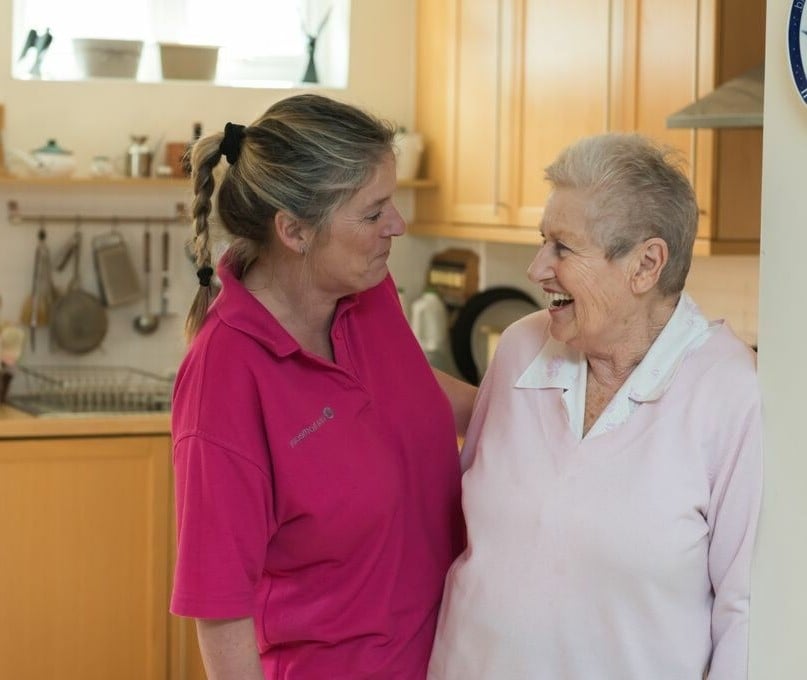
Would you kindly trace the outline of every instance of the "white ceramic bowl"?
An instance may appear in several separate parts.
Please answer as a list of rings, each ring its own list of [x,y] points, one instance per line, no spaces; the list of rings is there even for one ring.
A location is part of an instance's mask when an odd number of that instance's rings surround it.
[[[143,45],[143,41],[82,38],[74,38],[73,43],[74,54],[78,66],[84,77],[121,78],[134,79],[137,74]]]

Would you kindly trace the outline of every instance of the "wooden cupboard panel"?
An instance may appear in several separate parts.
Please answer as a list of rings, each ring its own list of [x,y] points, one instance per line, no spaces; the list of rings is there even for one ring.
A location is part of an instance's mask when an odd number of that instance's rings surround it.
[[[762,148],[762,129],[735,129],[716,132],[715,161],[720,170],[715,183],[715,202],[714,237],[720,241],[758,240],[761,220]],[[765,0],[745,0],[732,3],[723,2],[719,9],[720,38],[717,48],[719,58],[716,67],[715,80],[719,83],[738,76],[763,62],[765,54]]]
[[[198,643],[195,619],[170,615],[169,628],[169,680],[206,680],[206,675]],[[169,522],[170,545],[169,550],[169,577],[172,584],[174,569],[176,562],[176,516],[174,508],[173,492],[171,492],[172,501]]]
[[[570,0],[418,0],[418,77],[417,123],[427,139],[426,164],[439,189],[416,196],[417,221],[434,223],[418,232],[446,235],[454,224],[459,233],[484,234],[492,240],[531,242],[520,230],[536,228],[548,193],[542,172],[562,147],[581,136],[609,130],[638,131],[676,149],[695,189],[701,214],[698,233],[700,252],[751,251],[758,240],[761,185],[761,130],[723,131],[666,128],[667,117],[763,59],[765,0],[678,0]]]
[[[0,599],[3,609],[0,638],[0,677],[20,680],[161,680],[166,677],[167,633],[169,440],[167,436],[34,440],[8,440],[0,443],[0,533],[3,537],[3,556],[0,565]]]
[[[638,55],[637,74],[636,127],[644,133],[684,150],[689,149],[693,134],[691,130],[666,128],[666,119],[669,114],[691,103],[696,98],[696,84],[698,45],[698,0],[641,0],[638,21]]]
[[[450,156],[449,141],[453,132],[449,127],[451,116],[449,112],[454,99],[455,85],[450,75],[454,72],[455,52],[456,13],[452,2],[429,0],[417,0],[417,38],[415,123],[417,128],[424,136],[425,147],[422,160],[422,167],[426,177],[436,182],[437,190],[416,192],[415,203],[418,221],[447,221],[450,213],[449,194],[449,160]]]
[[[520,43],[524,45],[516,99],[521,103],[516,124],[515,165],[513,176],[518,178],[514,224],[521,226],[538,225],[550,188],[544,180],[544,170],[564,147],[581,137],[606,131],[608,127],[609,103],[609,3],[598,0],[572,0],[562,3],[551,0],[528,0],[525,5],[525,15],[520,23],[524,27]]]
[[[677,150],[682,164],[695,189],[701,215],[697,236],[704,238],[711,237],[714,187],[712,165],[714,141],[712,130],[670,129],[666,127],[666,117],[714,88],[715,0],[682,0],[673,3],[662,0],[625,0],[632,7],[626,14],[627,20],[635,23],[626,27],[625,34],[633,60],[627,67],[633,69],[633,109],[628,121],[628,129],[633,129]]]
[[[765,55],[765,42],[766,4],[764,0],[723,0],[719,7],[720,39],[718,43],[716,76],[717,82],[723,82],[740,75],[747,70],[763,63]]]
[[[509,162],[511,151],[510,119],[512,110],[513,14],[512,0],[458,0],[456,6],[456,37],[455,84],[452,125],[453,129],[453,155],[451,160],[452,218],[456,222],[505,223],[509,220],[506,210],[509,182]]]
[[[206,680],[206,676],[197,639],[195,620],[171,616],[169,641],[171,654],[169,672],[169,680]]]
[[[757,129],[720,130],[717,148],[717,162],[723,170],[717,178],[716,195],[717,203],[720,207],[716,222],[714,237],[718,240],[749,240],[758,241],[760,236],[761,209],[762,157],[762,129]]]

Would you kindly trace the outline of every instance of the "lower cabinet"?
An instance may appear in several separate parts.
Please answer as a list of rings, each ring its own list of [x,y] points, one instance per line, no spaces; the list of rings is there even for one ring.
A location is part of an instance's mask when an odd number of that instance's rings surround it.
[[[186,619],[172,616],[169,635],[171,654],[170,660],[169,675],[170,680],[207,680],[197,640],[195,621],[191,619]]]
[[[31,680],[203,680],[193,622],[177,619],[168,613],[174,539],[172,526],[170,437],[166,435],[12,439],[0,440],[0,608],[0,678]]]
[[[197,640],[195,620],[169,615],[170,619],[168,632],[169,648],[169,665],[168,674],[169,680],[207,680]],[[170,566],[169,581],[172,577],[176,556],[175,523],[175,513],[172,505],[169,517],[171,540],[169,546]]]

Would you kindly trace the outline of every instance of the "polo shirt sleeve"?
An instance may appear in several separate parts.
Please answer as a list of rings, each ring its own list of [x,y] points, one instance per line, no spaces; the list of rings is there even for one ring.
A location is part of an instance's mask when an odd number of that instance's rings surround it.
[[[268,472],[238,453],[202,434],[188,434],[174,443],[174,458],[177,528],[177,558],[171,606],[172,614],[199,618],[240,618],[254,615],[255,595],[264,566],[266,548],[276,530],[272,501],[272,487]]]
[[[712,615],[712,630],[713,650],[708,680],[737,680],[747,677],[751,564],[762,492],[762,421],[759,399],[746,400],[745,412],[735,409],[735,418],[726,426],[731,431],[725,442],[723,461],[716,473],[707,519],[711,532],[708,565],[714,596]]]

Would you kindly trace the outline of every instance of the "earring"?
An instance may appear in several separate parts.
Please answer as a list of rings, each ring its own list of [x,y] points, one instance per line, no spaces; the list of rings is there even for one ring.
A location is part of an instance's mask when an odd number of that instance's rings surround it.
[[[299,248],[299,253],[304,256],[307,252],[307,245],[304,243],[302,243]]]

